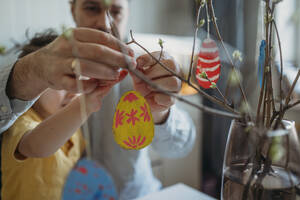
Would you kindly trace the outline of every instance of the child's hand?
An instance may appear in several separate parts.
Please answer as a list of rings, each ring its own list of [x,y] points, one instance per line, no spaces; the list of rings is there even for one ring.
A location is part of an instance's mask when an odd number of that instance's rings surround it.
[[[101,108],[102,100],[109,92],[112,87],[116,84],[120,82],[127,76],[128,72],[125,70],[124,70],[120,72],[120,74],[119,78],[115,81],[102,81],[98,83],[98,85],[91,93],[87,94],[86,95],[86,101],[87,109],[88,113],[96,112],[97,111]]]

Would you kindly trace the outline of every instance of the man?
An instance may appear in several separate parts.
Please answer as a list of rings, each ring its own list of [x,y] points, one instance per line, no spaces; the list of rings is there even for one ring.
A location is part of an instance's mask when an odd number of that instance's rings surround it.
[[[74,20],[78,28],[73,29],[73,43],[68,42],[65,38],[60,37],[44,48],[19,60],[15,65],[12,71],[5,91],[1,91],[2,98],[7,103],[3,106],[8,107],[7,115],[0,113],[4,120],[1,131],[7,128],[17,116],[27,108],[30,101],[35,98],[48,87],[56,89],[64,89],[75,92],[77,87],[74,73],[71,66],[75,58],[79,60],[81,68],[81,74],[92,79],[83,81],[84,91],[88,92],[97,86],[97,80],[114,80],[119,76],[118,67],[127,66],[125,55],[129,59],[135,55],[130,48],[109,34],[111,32],[104,6],[100,0],[77,0],[71,2],[71,9]],[[153,176],[147,148],[137,151],[130,151],[122,149],[114,142],[112,131],[112,120],[116,105],[122,94],[130,89],[128,79],[113,88],[108,96],[104,99],[102,109],[91,117],[89,124],[92,137],[93,157],[108,169],[114,179],[120,195],[120,199],[132,199],[156,191],[161,187],[161,183]],[[155,91],[133,75],[131,75],[133,82],[134,89],[141,93],[149,103],[155,124],[155,137],[151,145],[161,156],[172,158],[185,156],[192,149],[195,138],[195,130],[191,120],[185,113],[179,110],[174,105],[174,99]],[[179,92],[181,85],[181,81],[163,69],[148,55],[142,55],[132,62],[138,70],[164,88],[175,93]],[[124,39],[128,14],[128,0],[112,0],[110,12],[123,40]],[[164,53],[161,61],[170,68],[179,73],[180,69],[171,57]],[[6,86],[5,74],[9,74],[13,66],[8,66],[2,80]],[[129,54],[123,55],[120,48],[120,43]],[[155,52],[155,56],[159,57],[159,52]],[[8,93],[9,100],[6,96]]]

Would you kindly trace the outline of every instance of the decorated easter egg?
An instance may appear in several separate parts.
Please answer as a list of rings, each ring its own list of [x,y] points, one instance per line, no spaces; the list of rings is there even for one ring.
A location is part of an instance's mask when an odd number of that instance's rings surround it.
[[[219,51],[217,46],[214,40],[208,38],[203,41],[201,48],[198,58],[196,73],[196,77],[198,82],[200,86],[206,89],[211,87],[212,83],[217,83],[218,80],[220,76],[220,62]],[[205,72],[207,77],[203,77],[203,72]],[[208,78],[209,80],[206,79]]]
[[[67,178],[65,183],[63,192],[62,197],[63,200],[83,200],[81,199],[90,200],[118,200],[117,192],[116,188],[111,177],[108,172],[95,161],[86,159],[79,160],[73,169],[69,174]]]
[[[115,141],[122,147],[126,149],[132,149],[137,150],[143,148],[147,146],[151,143],[154,136],[154,125],[152,115],[148,104],[144,97],[135,91],[129,91],[124,94],[121,98],[117,106],[113,121],[113,130]]]

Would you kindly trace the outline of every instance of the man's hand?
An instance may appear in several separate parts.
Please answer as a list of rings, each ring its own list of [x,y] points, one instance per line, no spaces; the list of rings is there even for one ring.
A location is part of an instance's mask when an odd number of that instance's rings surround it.
[[[85,95],[86,95],[86,106],[88,115],[101,109],[102,103],[103,98],[107,95],[112,87],[116,84],[120,82],[126,77],[128,73],[126,70],[122,70],[120,73],[120,75],[117,80],[111,81],[99,81],[98,85],[97,86],[92,92],[87,94],[82,94]]]
[[[83,81],[83,89],[86,94],[92,91],[97,87],[99,80],[108,80],[113,81],[118,79],[120,75],[118,71],[119,67],[127,66],[126,59],[131,60],[134,55],[133,51],[127,46],[109,34],[98,30],[86,28],[75,28],[71,39],[61,36],[45,47],[20,59],[15,65],[9,81],[7,90],[9,98],[16,98],[26,100],[30,100],[36,97],[47,88],[58,89],[64,89],[71,92],[77,92],[76,76],[72,64],[75,58],[79,60],[81,68],[81,75],[91,78]],[[120,49],[121,44],[128,54],[124,56]]]
[[[153,59],[152,59],[150,55],[146,54],[137,58],[137,70],[141,71],[144,75],[162,88],[171,92],[178,93],[181,88],[181,81],[177,77],[173,76],[167,71],[163,68]],[[169,109],[175,102],[174,98],[164,94],[157,92],[152,88],[144,82],[132,74],[131,75],[133,79],[134,85],[135,90],[141,93],[146,99],[149,104],[154,120],[155,124],[160,124],[164,122],[168,117]],[[179,65],[175,63],[174,59],[166,53],[164,52],[162,56],[160,61],[166,66],[173,70],[176,74],[180,74],[180,70]],[[161,52],[155,52],[151,55],[153,55],[158,59]]]

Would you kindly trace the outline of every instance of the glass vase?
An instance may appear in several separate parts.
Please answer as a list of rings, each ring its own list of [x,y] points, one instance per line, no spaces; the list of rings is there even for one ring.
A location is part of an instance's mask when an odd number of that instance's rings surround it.
[[[300,200],[300,151],[298,138],[294,122],[283,121],[285,129],[273,131],[261,130],[253,126],[243,124],[236,121],[232,121],[226,146],[223,168],[222,188],[221,199],[226,200]]]

